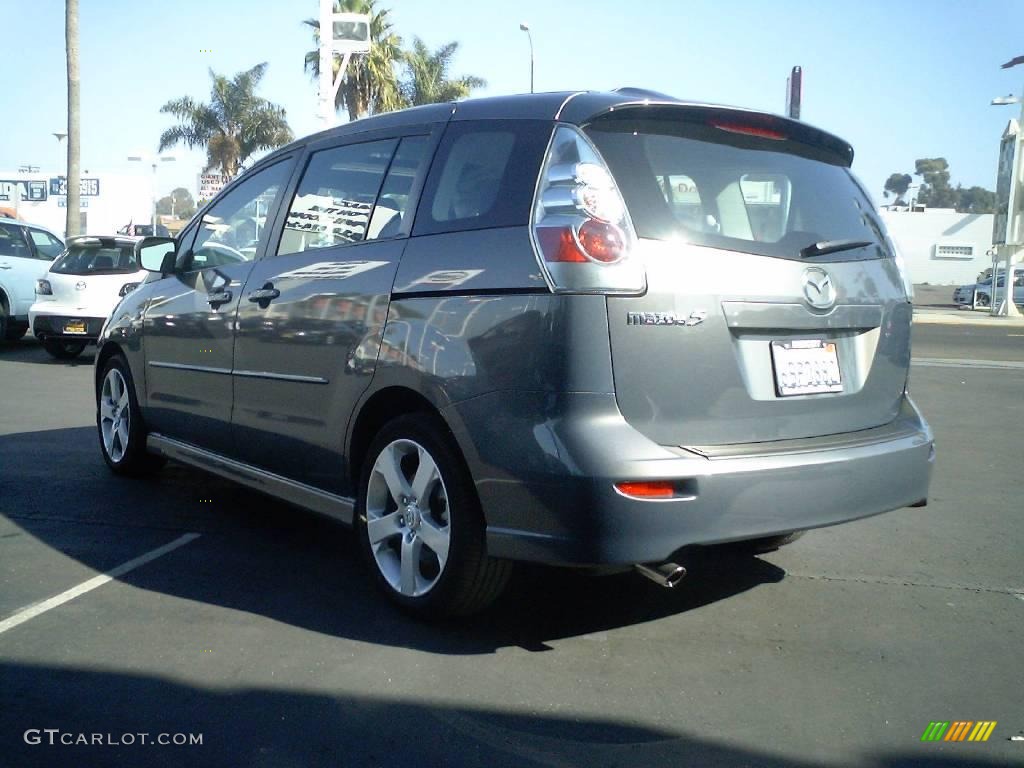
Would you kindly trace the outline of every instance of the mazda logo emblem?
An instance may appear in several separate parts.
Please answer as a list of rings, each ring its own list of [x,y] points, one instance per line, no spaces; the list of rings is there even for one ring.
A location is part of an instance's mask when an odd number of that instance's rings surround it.
[[[805,270],[803,277],[803,294],[808,304],[815,309],[830,309],[836,302],[836,291],[830,276],[825,270],[817,267],[812,267]]]
[[[85,289],[86,287],[86,282],[84,281],[80,281],[76,283],[75,288],[76,290],[81,291]]]

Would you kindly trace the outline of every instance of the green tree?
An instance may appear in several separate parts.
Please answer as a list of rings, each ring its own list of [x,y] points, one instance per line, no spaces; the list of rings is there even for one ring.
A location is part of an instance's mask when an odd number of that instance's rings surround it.
[[[478,76],[467,75],[452,79],[448,74],[454,56],[459,46],[458,42],[449,42],[432,53],[420,38],[414,37],[412,48],[403,54],[403,62],[405,69],[400,88],[405,101],[409,106],[415,106],[452,101],[468,97],[473,89],[485,86],[487,82]]]
[[[172,190],[171,194],[160,199],[157,203],[157,213],[161,215],[173,215],[179,218],[190,218],[195,212],[196,208],[194,200],[191,194],[187,189],[179,187]]]
[[[962,188],[958,185],[957,190],[959,197],[958,203],[956,207],[959,212],[977,214],[994,213],[996,208],[996,193],[978,186],[973,186],[969,188]]]
[[[950,185],[950,176],[948,163],[945,158],[923,158],[915,161],[915,175],[922,177],[922,183],[917,196],[918,201],[922,204],[935,208],[957,208],[958,194]]]
[[[165,103],[160,112],[172,114],[179,119],[180,123],[161,134],[159,146],[160,151],[182,142],[189,148],[200,147],[207,152],[207,164],[204,171],[216,169],[230,178],[237,175],[246,161],[257,152],[282,146],[292,140],[293,136],[287,123],[284,109],[255,95],[255,90],[265,73],[267,64],[262,63],[229,79],[210,70],[210,75],[213,81],[210,104],[198,103],[188,96]]]
[[[884,195],[887,199],[890,193],[896,197],[895,204],[905,204],[903,198],[907,191],[912,181],[912,177],[908,174],[893,173],[886,181],[884,187]]]
[[[372,113],[391,111],[404,107],[395,68],[402,58],[401,39],[394,31],[388,17],[390,9],[377,9],[376,0],[335,0],[333,11],[366,14],[370,15],[370,29],[371,49],[369,53],[352,55],[335,100],[335,109],[346,108],[351,121]],[[305,69],[316,79],[320,76],[319,53],[320,32],[318,19],[309,18],[302,22],[312,29],[315,49],[305,54]],[[341,58],[334,56],[333,74],[336,78],[341,64]]]

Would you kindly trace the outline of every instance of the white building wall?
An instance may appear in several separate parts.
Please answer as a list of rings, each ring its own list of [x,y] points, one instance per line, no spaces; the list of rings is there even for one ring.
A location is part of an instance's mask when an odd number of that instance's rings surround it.
[[[132,220],[136,223],[149,223],[152,215],[152,180],[146,173],[137,175],[82,172],[83,180],[81,202],[86,224],[83,234],[113,234]],[[22,173],[0,169],[0,208],[14,208],[15,185],[20,189],[20,200],[17,207],[19,218],[26,222],[40,225],[60,235],[64,233],[66,222],[66,194],[62,194],[58,173]]]
[[[950,209],[926,209],[922,212],[881,209],[881,215],[891,236],[904,255],[912,281],[937,285],[956,285],[975,282],[978,273],[991,266],[991,257],[986,254],[992,247],[993,214],[962,214]]]

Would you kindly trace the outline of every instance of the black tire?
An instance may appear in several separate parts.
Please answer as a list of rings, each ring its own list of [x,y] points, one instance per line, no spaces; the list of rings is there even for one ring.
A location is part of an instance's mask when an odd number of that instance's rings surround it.
[[[794,542],[803,537],[806,531],[797,531],[779,535],[747,540],[736,542],[730,546],[736,549],[747,553],[758,554],[771,552]]]
[[[990,297],[986,294],[978,294],[975,302],[976,306],[981,307],[988,307],[990,304]]]
[[[0,293],[0,340],[5,340],[9,326],[9,319],[7,307],[5,301]]]
[[[28,333],[28,326],[25,324],[16,324],[8,322],[5,329],[0,328],[3,332],[1,337],[8,342],[16,342],[23,338]]]
[[[160,469],[166,463],[163,458],[148,453],[145,449],[146,432],[137,399],[130,369],[124,357],[115,353],[104,365],[96,394],[97,406],[96,422],[101,452],[107,465],[114,473],[129,476],[141,476],[150,474]],[[112,398],[107,398],[108,391],[107,383],[112,371],[118,371],[123,382],[127,401],[118,408]],[[126,443],[119,436],[112,446],[108,446],[105,430],[117,430],[118,419],[108,410],[111,405],[115,407],[114,414],[128,416],[124,432],[127,436]]]
[[[504,589],[512,572],[512,562],[491,558],[486,554],[484,517],[467,468],[445,424],[433,414],[417,413],[396,418],[383,427],[370,444],[360,475],[355,520],[359,548],[374,581],[387,597],[402,609],[421,618],[436,618],[477,613],[495,600]],[[395,463],[411,491],[420,463],[416,448],[421,448],[436,467],[438,479],[428,486],[423,500],[415,499],[401,510],[383,473],[374,470],[376,462],[409,450]],[[414,541],[426,525],[431,520],[435,536],[438,530],[447,530],[447,555],[443,565],[422,534],[415,558],[415,584],[420,577],[431,583],[422,594],[403,594],[401,585],[394,585],[384,573],[387,569],[395,579],[394,560],[398,561],[400,572],[406,543]],[[402,522],[372,546],[367,519],[367,506],[371,491],[376,500],[372,520],[389,517]],[[406,524],[402,511],[416,522]]]
[[[86,341],[67,341],[59,339],[46,339],[42,342],[44,350],[56,359],[67,360],[74,359],[80,355],[87,345]]]

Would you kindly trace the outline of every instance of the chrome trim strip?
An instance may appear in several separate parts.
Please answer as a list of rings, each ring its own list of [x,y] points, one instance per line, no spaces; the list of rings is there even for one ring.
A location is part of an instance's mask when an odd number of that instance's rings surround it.
[[[156,361],[149,361],[149,365],[156,368],[163,368],[179,370],[187,370],[208,373],[223,374],[227,375],[231,374],[231,370],[217,367],[191,365],[185,364]]]
[[[284,374],[262,371],[234,370],[233,375],[244,377],[268,379],[305,383],[320,384],[324,385],[329,383],[328,379],[321,377],[308,376],[289,374]]]
[[[572,99],[587,92],[585,91],[577,91],[566,97],[556,112],[553,119],[556,121],[560,120],[562,112]]]
[[[339,496],[220,455],[157,433],[150,433],[147,438],[147,449],[166,457],[240,483],[251,488],[326,516],[348,525],[353,523],[355,502],[351,498]]]

